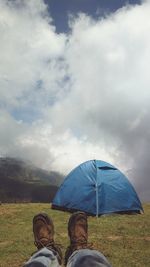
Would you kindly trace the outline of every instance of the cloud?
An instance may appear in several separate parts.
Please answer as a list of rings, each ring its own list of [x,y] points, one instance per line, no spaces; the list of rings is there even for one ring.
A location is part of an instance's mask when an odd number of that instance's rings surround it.
[[[17,1],[0,1],[0,33],[1,37],[0,48],[0,58],[1,62],[0,69],[0,105],[1,109],[0,130],[1,135],[0,142],[1,154],[21,157],[32,161],[41,167],[66,173],[81,162],[95,158],[104,160],[114,164],[128,174],[129,178],[134,184],[142,199],[148,199],[148,192],[150,188],[149,175],[150,170],[149,165],[150,153],[149,143],[150,129],[148,123],[150,119],[150,93],[149,89],[150,41],[149,33],[150,23],[149,15],[150,9],[149,1],[142,2],[141,5],[129,6],[124,7],[116,12],[95,20],[83,13],[70,20],[71,29],[69,34],[57,34],[51,18],[46,6],[42,0]]]
[[[55,95],[56,80],[61,78],[61,72],[58,72],[57,79],[55,73],[60,69],[56,62],[56,61],[62,54],[64,50],[65,40],[64,34],[56,35],[54,26],[51,25],[51,19],[48,14],[46,7],[43,1],[0,1],[1,16],[0,17],[0,30],[1,40],[0,44],[1,58],[1,64],[0,71],[1,75],[0,84],[1,87],[0,96],[2,104],[7,106],[10,108],[28,104],[34,96],[39,106],[40,97],[44,95],[48,98],[51,93]]]

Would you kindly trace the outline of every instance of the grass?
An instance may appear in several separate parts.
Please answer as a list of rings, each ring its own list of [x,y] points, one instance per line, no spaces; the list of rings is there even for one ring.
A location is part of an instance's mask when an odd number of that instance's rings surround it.
[[[146,267],[150,266],[150,204],[145,204],[144,207],[145,213],[142,215],[122,215],[101,217],[97,218],[93,217],[88,217],[89,227],[89,242],[93,243],[95,249],[99,250],[107,257],[114,267]],[[49,204],[4,204],[0,206],[0,267],[18,267],[23,265],[23,264],[35,250],[33,242],[32,225],[32,219],[35,214],[41,212],[46,212],[52,217],[55,225],[55,238],[56,242],[61,243],[63,252],[63,254],[68,243],[67,230],[67,224],[70,214],[66,212],[51,210]]]

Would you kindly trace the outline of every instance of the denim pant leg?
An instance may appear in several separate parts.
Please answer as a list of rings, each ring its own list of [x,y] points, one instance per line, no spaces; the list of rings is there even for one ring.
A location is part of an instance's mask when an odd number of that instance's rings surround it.
[[[60,266],[58,262],[57,258],[53,251],[50,250],[45,247],[35,253],[25,264],[24,267],[58,267]]]
[[[70,257],[67,264],[67,267],[111,267],[110,263],[108,261],[103,254],[95,250],[85,249],[79,249],[81,250],[76,250]]]

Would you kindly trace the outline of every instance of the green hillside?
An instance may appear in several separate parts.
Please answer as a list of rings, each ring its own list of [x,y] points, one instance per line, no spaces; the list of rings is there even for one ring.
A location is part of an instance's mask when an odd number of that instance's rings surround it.
[[[45,170],[36,167],[31,164],[18,159],[10,158],[0,158],[0,201],[3,202],[50,202],[54,196],[57,190],[59,185],[63,179],[63,176],[56,172],[49,172]]]
[[[110,261],[114,267],[146,267],[150,266],[150,204],[145,204],[144,207],[145,213],[142,215],[121,215],[101,217],[97,218],[93,217],[89,217],[89,242],[92,242],[94,247],[103,253]],[[61,243],[63,252],[63,254],[68,243],[67,230],[67,224],[70,214],[65,212],[51,210],[49,204],[35,204],[4,204],[0,206],[0,267],[20,267],[30,256],[36,249],[33,243],[32,226],[32,219],[35,214],[41,212],[46,212],[52,217],[54,222],[56,235],[55,236],[56,242]]]

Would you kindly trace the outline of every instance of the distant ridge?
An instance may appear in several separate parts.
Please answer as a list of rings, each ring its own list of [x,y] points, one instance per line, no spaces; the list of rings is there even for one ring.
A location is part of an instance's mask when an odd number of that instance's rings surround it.
[[[51,202],[57,190],[59,185],[63,179],[62,175],[56,172],[49,172],[45,170],[36,167],[30,163],[19,159],[8,157],[1,157],[0,160],[0,201],[3,202]]]

